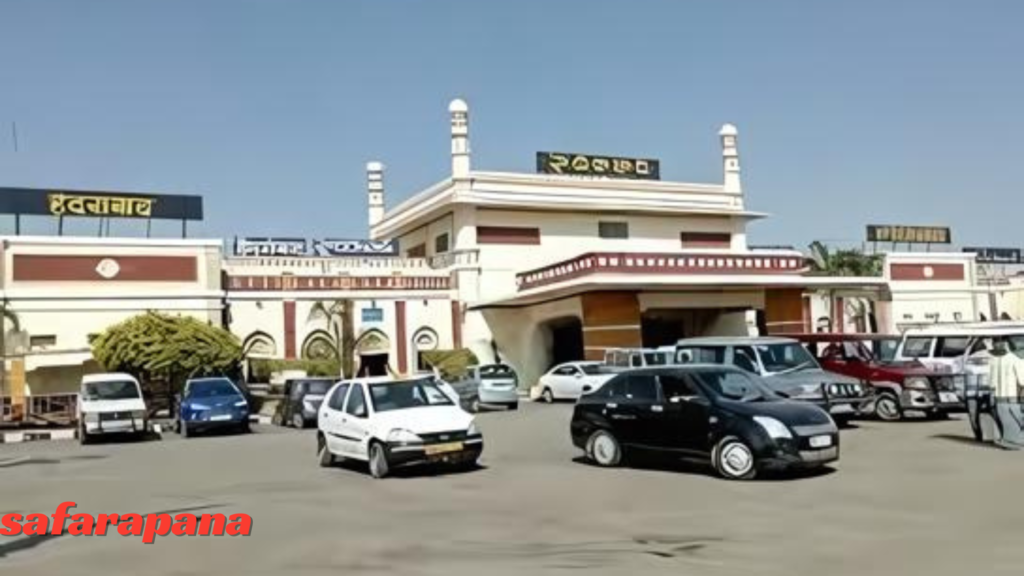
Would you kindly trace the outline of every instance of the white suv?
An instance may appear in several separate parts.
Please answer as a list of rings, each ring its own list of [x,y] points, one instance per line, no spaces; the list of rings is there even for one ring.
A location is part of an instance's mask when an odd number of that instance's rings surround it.
[[[79,441],[84,445],[97,435],[112,433],[131,433],[141,437],[148,431],[148,413],[139,382],[133,376],[123,373],[90,374],[83,377],[79,396],[78,411],[79,427],[78,431]]]
[[[319,464],[324,467],[332,466],[338,459],[350,459],[368,462],[371,475],[376,478],[386,477],[393,468],[428,463],[444,463],[469,468],[475,464],[483,449],[483,437],[473,421],[473,416],[461,409],[438,385],[433,375],[412,379],[394,379],[382,377],[339,382],[331,388],[319,410],[317,442]]]

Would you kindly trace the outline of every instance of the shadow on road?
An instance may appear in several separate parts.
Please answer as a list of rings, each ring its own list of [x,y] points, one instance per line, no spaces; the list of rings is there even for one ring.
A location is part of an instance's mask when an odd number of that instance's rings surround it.
[[[422,465],[402,467],[391,470],[387,478],[406,479],[411,479],[429,477],[456,476],[473,473],[487,469],[487,467],[475,462],[472,466],[459,466],[439,464],[433,465]],[[351,460],[346,460],[340,463],[335,464],[334,468],[351,472],[370,478],[369,469],[366,462]]]
[[[988,442],[980,442],[969,436],[964,436],[953,434],[936,434],[929,437],[932,439],[942,440],[969,446],[993,450],[1003,450],[995,444]]]
[[[648,457],[632,457],[623,465],[631,469],[679,474],[679,473],[710,477],[717,479],[721,478],[710,464],[691,460],[679,460]],[[834,468],[827,466],[817,468],[803,469],[796,469],[785,471],[766,470],[761,472],[754,481],[784,481],[807,480],[827,476],[837,472]],[[577,464],[595,467],[600,467],[583,456],[578,456],[572,459]]]

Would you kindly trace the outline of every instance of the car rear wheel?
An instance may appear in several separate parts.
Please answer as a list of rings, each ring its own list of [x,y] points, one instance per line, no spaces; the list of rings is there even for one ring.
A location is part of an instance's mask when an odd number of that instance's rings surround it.
[[[374,442],[370,447],[369,460],[369,470],[372,477],[377,479],[381,479],[387,476],[390,471],[390,466],[386,452],[383,445],[378,442]]]
[[[753,452],[747,444],[737,437],[727,437],[719,442],[712,454],[713,464],[716,470],[722,477],[732,480],[749,480],[754,478],[757,472],[756,459]]]
[[[545,402],[549,404],[554,403],[554,397],[552,392],[550,388],[545,388],[542,393],[541,399]]]
[[[332,467],[335,463],[335,456],[330,452],[323,434],[318,435],[318,462],[320,467]]]
[[[516,402],[508,405],[508,410],[518,410],[519,406],[518,402]]]
[[[881,393],[875,401],[875,415],[881,420],[891,422],[900,420],[903,416],[898,397],[892,392],[887,391]]]
[[[473,398],[470,402],[470,413],[479,413],[481,406],[479,398]]]
[[[281,415],[277,414],[274,414],[271,421],[272,425],[277,426],[281,426],[283,425],[283,421]]]
[[[605,430],[598,430],[591,435],[586,445],[586,453],[588,458],[599,465],[605,467],[612,467],[616,466],[621,462],[622,456],[622,451],[621,446],[613,434]]]
[[[305,429],[306,425],[304,417],[300,414],[295,414],[292,419],[292,424],[295,428],[300,429]]]

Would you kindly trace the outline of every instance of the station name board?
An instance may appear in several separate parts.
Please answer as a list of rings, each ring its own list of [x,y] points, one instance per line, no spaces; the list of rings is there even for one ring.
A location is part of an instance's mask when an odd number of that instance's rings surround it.
[[[962,252],[969,253],[976,253],[976,262],[986,264],[1017,264],[1022,263],[1022,252],[1020,248],[979,247],[964,247]]]
[[[344,256],[394,256],[398,254],[398,242],[393,240],[382,241],[339,239],[272,238],[263,237],[259,238],[235,238],[234,252],[235,256],[316,256],[321,257]]]
[[[952,241],[950,228],[946,227],[879,225],[867,225],[867,241],[872,242],[912,243],[929,244],[950,244]]]
[[[538,173],[567,175],[590,176],[629,179],[660,180],[660,165],[658,160],[652,159],[629,158],[558,152],[537,152],[536,162]]]
[[[203,220],[202,196],[144,194],[88,191],[71,191],[21,188],[0,188],[0,214],[35,215],[65,217],[128,218],[190,220]]]

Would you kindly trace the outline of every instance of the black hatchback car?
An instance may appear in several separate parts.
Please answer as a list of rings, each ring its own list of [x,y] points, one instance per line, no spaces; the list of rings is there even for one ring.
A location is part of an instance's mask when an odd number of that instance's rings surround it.
[[[614,466],[631,453],[650,453],[710,462],[721,476],[730,479],[753,479],[761,470],[818,467],[839,459],[839,436],[836,424],[824,410],[808,403],[786,400],[774,393],[754,377],[734,368],[714,365],[689,365],[632,370],[619,374],[596,390],[582,396],[575,407],[571,425],[572,443],[584,450],[588,459],[602,466]]]
[[[291,426],[301,429],[316,423],[318,411],[326,393],[338,379],[332,378],[303,378],[299,379],[290,379],[285,382],[283,397],[277,406],[271,422],[276,425]]]

